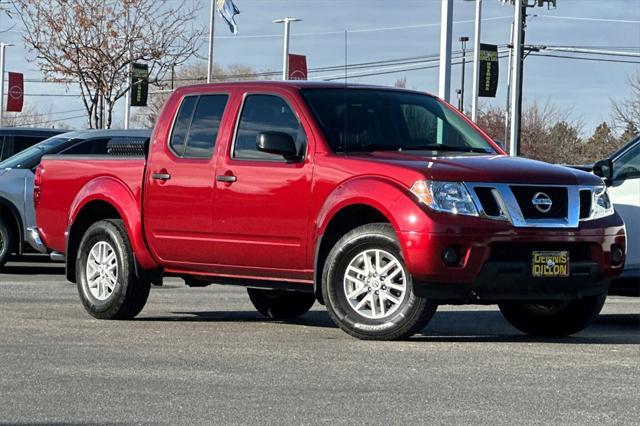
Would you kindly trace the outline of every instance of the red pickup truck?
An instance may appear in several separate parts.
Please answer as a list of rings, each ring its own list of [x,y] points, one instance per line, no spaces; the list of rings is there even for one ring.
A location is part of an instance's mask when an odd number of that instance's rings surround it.
[[[76,283],[85,309],[96,318],[127,319],[136,316],[146,303],[151,283],[160,284],[164,275],[181,276],[187,285],[232,284],[247,286],[250,299],[259,312],[271,318],[285,319],[304,315],[316,300],[327,306],[331,318],[347,333],[362,339],[402,339],[422,330],[440,304],[497,304],[508,321],[523,332],[543,336],[564,336],[583,330],[601,310],[609,282],[622,271],[626,248],[624,223],[614,211],[602,180],[586,172],[509,156],[467,118],[436,97],[419,92],[379,87],[300,82],[244,82],[179,88],[169,97],[156,123],[146,159],[100,158],[69,159],[45,157],[37,172],[34,192],[39,236],[49,249],[65,254],[67,279]]]

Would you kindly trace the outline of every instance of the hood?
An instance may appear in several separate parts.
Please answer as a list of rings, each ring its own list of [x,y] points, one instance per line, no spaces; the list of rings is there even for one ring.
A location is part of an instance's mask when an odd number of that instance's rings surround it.
[[[589,173],[567,167],[519,157],[513,157],[502,155],[491,155],[459,153],[441,153],[437,155],[412,152],[379,151],[365,154],[354,154],[354,157],[359,157],[374,161],[407,168],[423,173],[427,179],[446,181],[454,181],[535,184],[564,185],[595,185],[602,184],[602,180],[598,177]]]

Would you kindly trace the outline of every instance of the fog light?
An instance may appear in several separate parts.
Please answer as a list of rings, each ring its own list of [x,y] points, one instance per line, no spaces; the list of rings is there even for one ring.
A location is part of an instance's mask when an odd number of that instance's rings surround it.
[[[453,246],[449,246],[443,250],[442,255],[442,259],[444,263],[448,266],[458,266],[461,258],[459,249]]]
[[[623,263],[624,259],[624,253],[621,247],[617,245],[612,245],[611,250],[611,262],[613,266],[619,266]]]

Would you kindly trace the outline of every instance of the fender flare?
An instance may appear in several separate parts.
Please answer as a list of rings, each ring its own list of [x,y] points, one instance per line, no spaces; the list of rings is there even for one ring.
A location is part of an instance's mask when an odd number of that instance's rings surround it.
[[[136,197],[125,183],[118,179],[113,177],[104,176],[90,181],[80,189],[71,205],[67,223],[69,232],[79,215],[88,204],[95,201],[101,201],[110,205],[116,210],[123,221],[136,259],[142,269],[153,269],[159,266],[148,250],[143,233],[141,211]]]
[[[321,266],[320,250],[327,227],[340,211],[351,206],[362,205],[373,208],[382,214],[389,222],[397,233],[402,227],[403,218],[396,217],[393,213],[393,206],[401,197],[409,197],[407,187],[394,180],[377,176],[362,176],[344,182],[331,192],[320,209],[314,227],[310,247],[313,248],[314,293],[321,297],[320,292]],[[401,251],[405,249],[401,244]]]

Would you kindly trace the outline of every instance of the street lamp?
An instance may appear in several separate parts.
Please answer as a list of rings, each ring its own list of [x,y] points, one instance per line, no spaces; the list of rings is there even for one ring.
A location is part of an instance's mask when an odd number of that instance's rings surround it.
[[[284,17],[286,18],[278,19],[271,22],[276,23],[284,23],[284,35],[283,58],[283,67],[282,80],[288,80],[289,64],[288,58],[289,52],[289,46],[290,24],[292,22],[297,22],[302,20],[298,18]]]
[[[462,36],[458,39],[461,43],[462,51],[462,64],[461,79],[461,83],[459,97],[459,108],[458,106],[459,111],[464,113],[464,102],[465,80],[466,58],[466,44],[469,40],[469,36]]]

